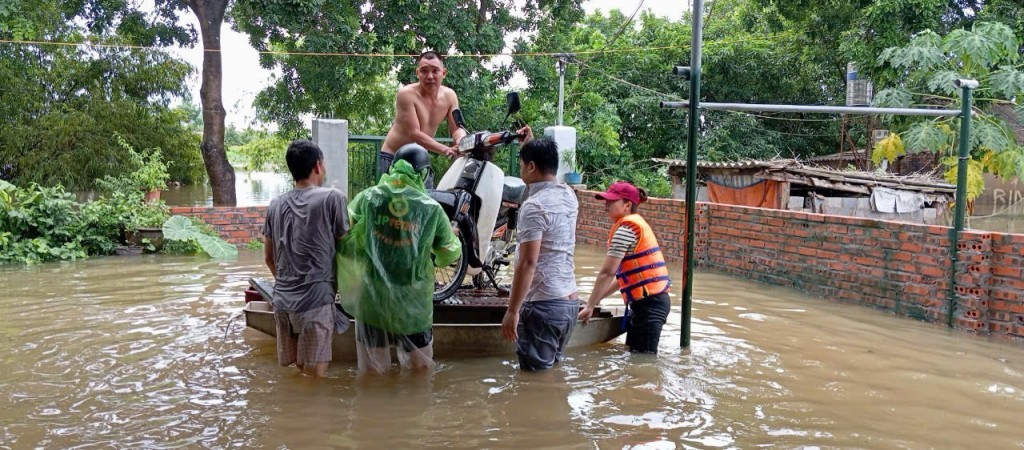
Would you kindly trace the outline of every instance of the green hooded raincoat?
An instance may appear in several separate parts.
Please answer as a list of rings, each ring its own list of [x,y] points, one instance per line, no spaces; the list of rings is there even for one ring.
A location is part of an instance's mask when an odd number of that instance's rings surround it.
[[[412,334],[431,330],[433,319],[434,266],[448,266],[458,259],[462,252],[461,245],[442,207],[427,195],[423,181],[408,162],[398,159],[387,174],[382,176],[377,186],[362,191],[349,203],[349,213],[353,224],[349,234],[338,244],[337,261],[339,292],[343,307],[360,322],[396,334]]]

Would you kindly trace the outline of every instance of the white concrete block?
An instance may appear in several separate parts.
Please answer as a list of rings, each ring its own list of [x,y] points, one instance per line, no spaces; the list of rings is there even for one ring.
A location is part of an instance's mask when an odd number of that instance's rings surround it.
[[[324,186],[338,189],[348,197],[348,146],[348,121],[332,119],[314,119],[312,123],[312,130],[313,140],[320,148],[324,155],[326,174]]]
[[[544,129],[544,136],[553,139],[558,146],[559,154],[559,168],[556,177],[557,182],[565,183],[564,175],[571,171],[569,165],[563,160],[566,152],[576,152],[577,133],[575,127],[561,126],[552,126]],[[580,160],[577,155],[577,162]]]

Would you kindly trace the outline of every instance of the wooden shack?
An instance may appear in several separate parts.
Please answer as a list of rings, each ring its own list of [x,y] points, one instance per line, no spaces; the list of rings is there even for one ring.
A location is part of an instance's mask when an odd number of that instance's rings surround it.
[[[947,206],[954,201],[955,186],[928,175],[903,176],[882,172],[848,171],[806,166],[798,161],[789,159],[768,161],[698,162],[699,201],[778,209],[785,209],[827,214],[874,218],[932,224],[944,224],[948,221]],[[667,165],[672,181],[674,198],[685,199],[686,162],[682,160],[657,159],[654,161]]]

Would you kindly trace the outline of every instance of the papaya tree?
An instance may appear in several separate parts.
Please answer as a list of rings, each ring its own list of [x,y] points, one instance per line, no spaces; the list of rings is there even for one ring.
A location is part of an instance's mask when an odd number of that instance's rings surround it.
[[[896,107],[929,106],[955,107],[958,103],[959,93],[952,82],[960,77],[979,80],[972,124],[968,187],[968,201],[976,198],[984,188],[982,172],[989,172],[1005,178],[1024,176],[1024,147],[1017,140],[1013,127],[1024,115],[1021,100],[1024,89],[1024,73],[1019,69],[1021,39],[1005,23],[977,22],[969,29],[956,29],[943,36],[929,30],[916,34],[907,46],[887,48],[877,59],[879,66],[898,75],[897,82],[879,92],[874,102],[878,106]],[[874,158],[878,161],[885,159],[892,161],[902,153],[936,152],[946,156],[941,160],[947,167],[946,180],[956,180],[956,159],[960,118],[893,118],[890,122],[894,132],[876,145]]]

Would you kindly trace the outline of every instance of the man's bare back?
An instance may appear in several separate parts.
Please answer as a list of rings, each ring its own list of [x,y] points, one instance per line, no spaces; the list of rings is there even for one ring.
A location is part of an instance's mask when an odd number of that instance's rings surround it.
[[[450,148],[433,139],[441,122],[449,120],[449,128],[454,128],[452,113],[458,106],[458,98],[453,90],[444,86],[424,86],[421,82],[399,88],[396,101],[396,118],[382,146],[382,152],[393,153],[403,145],[415,142],[435,153],[450,154]]]

